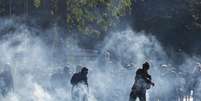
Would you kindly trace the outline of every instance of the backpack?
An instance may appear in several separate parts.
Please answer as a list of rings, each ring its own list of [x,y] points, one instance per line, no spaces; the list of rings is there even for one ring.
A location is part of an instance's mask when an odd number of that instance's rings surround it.
[[[78,79],[80,79],[79,74],[80,73],[77,73],[73,75],[71,79],[71,84],[74,85],[78,84],[80,80]]]

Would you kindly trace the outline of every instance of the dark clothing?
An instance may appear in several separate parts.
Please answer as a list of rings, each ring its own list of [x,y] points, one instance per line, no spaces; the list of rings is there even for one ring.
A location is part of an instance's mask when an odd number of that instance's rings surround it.
[[[0,74],[0,94],[4,96],[8,94],[13,88],[13,79],[12,75],[10,71],[5,71],[1,73]]]
[[[198,90],[200,83],[201,85],[201,71],[198,69],[194,71],[193,74],[193,81],[194,81],[192,85],[193,85],[192,90],[193,88],[194,93],[193,91],[194,95],[193,96],[195,101],[200,101],[201,98],[200,95],[201,92],[199,88]]]
[[[81,72],[77,73],[74,74],[71,79],[71,84],[73,85],[72,88],[71,92],[72,94],[72,101],[88,101],[88,97],[87,96],[89,91],[88,86],[87,75],[88,71],[89,70],[85,69],[86,70],[82,69]],[[80,84],[82,85],[79,85]]]
[[[139,92],[133,92],[133,90],[130,94],[130,96],[129,101],[136,101],[137,97],[139,97],[139,100],[142,101],[146,101],[146,94]]]
[[[136,73],[135,80],[135,82],[132,88],[132,91],[131,92],[129,101],[135,101],[138,96],[140,100],[141,101],[146,101],[146,90],[149,89],[152,83],[151,81],[151,77],[148,73],[147,70],[139,69],[138,69]]]
[[[148,72],[142,69],[138,69],[136,73],[135,81],[136,80],[143,78],[144,79],[146,83],[151,83],[151,75],[148,74]]]
[[[87,85],[88,87],[87,75],[86,75],[81,72],[77,73],[76,73],[72,76],[71,80],[71,84],[74,86],[80,83],[83,83]]]

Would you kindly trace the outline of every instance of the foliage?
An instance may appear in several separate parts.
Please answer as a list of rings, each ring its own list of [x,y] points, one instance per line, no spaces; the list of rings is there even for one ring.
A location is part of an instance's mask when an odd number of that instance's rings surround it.
[[[68,31],[76,31],[82,33],[84,33],[84,35],[92,35],[99,36],[103,33],[107,32],[111,27],[115,25],[119,22],[119,18],[125,15],[130,11],[131,7],[131,1],[133,0],[27,0],[19,0],[21,1],[12,0],[12,4],[10,6],[9,0],[4,0],[7,2],[5,3],[1,3],[1,0],[0,1],[0,13],[3,13],[4,11],[8,12],[11,11],[9,8],[11,8],[12,6],[12,15],[21,15],[25,14],[28,12],[30,13],[26,15],[33,16],[30,14],[36,14],[31,12],[37,12],[37,14],[46,15],[47,16],[54,19],[57,18],[62,18],[63,21],[64,19],[67,26]],[[36,15],[39,16],[41,15]]]
[[[8,9],[7,11],[8,7],[5,7],[9,4],[8,1],[4,0],[0,0],[0,14],[1,16],[9,13],[9,11]]]
[[[58,12],[58,8],[59,4],[58,6],[58,0],[50,0],[51,2],[50,7],[51,5],[51,14],[54,15]]]
[[[122,16],[126,15],[129,10],[130,10],[131,4],[131,0],[68,0],[66,1],[67,9],[67,17],[66,17],[69,31],[74,29],[78,31],[87,35],[93,35],[91,34],[98,36],[103,33],[108,31],[111,27],[118,23],[118,19]]]
[[[41,6],[42,2],[42,0],[34,0],[33,3],[34,1],[34,5],[37,9],[38,8]]]
[[[189,5],[189,9],[191,13],[193,20],[193,22],[192,22],[195,27],[201,28],[201,4],[200,0],[189,0],[191,1],[187,1],[188,5]]]

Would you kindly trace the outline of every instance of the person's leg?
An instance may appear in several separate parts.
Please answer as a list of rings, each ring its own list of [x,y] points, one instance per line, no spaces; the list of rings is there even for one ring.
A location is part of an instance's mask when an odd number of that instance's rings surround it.
[[[88,101],[88,92],[85,92],[83,95],[83,100],[81,101]]]
[[[81,101],[82,100],[80,94],[80,92],[78,86],[74,86],[71,90],[71,97],[72,101]]]
[[[199,95],[195,95],[194,97],[193,95],[193,101],[200,101],[200,99]]]
[[[146,94],[140,94],[139,99],[141,101],[146,101]]]
[[[130,94],[129,101],[136,101],[137,96],[138,95],[134,94],[134,92],[131,92]]]

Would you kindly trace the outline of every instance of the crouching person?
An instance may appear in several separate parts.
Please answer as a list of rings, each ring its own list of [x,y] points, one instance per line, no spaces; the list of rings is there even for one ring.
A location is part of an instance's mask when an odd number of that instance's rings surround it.
[[[130,94],[130,96],[129,101],[136,101],[136,100],[138,97],[140,101],[146,101],[146,90],[149,89],[150,89],[151,85],[154,86],[154,84],[151,80],[151,75],[148,74],[149,67],[149,63],[147,62],[146,61],[143,65],[143,68],[142,69],[138,69],[136,73],[134,85],[133,84],[132,90]]]
[[[71,92],[72,96],[72,100],[75,101],[88,101],[88,82],[87,78],[88,70],[86,67],[83,67],[80,72],[74,74],[71,79],[72,88]]]

